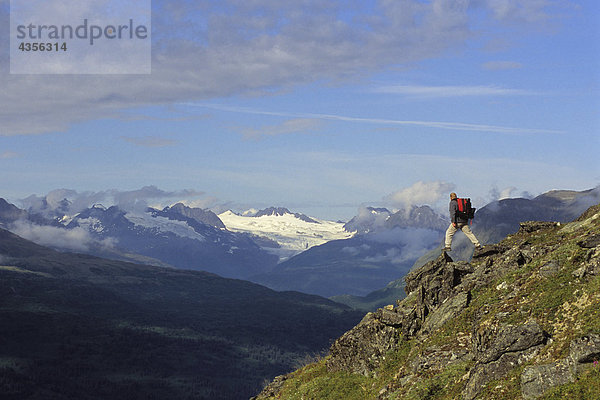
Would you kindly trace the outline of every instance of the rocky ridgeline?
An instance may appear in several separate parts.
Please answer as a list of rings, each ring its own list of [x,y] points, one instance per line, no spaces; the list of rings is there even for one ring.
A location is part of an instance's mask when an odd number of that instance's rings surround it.
[[[400,398],[424,377],[430,378],[457,365],[463,366],[463,373],[452,382],[461,391],[451,398],[504,398],[502,379],[521,380],[513,385],[524,399],[538,398],[554,387],[574,381],[600,359],[600,331],[598,322],[600,305],[600,293],[591,291],[598,286],[600,271],[600,204],[590,209],[577,220],[568,224],[548,222],[523,222],[519,231],[497,244],[487,246],[473,255],[471,262],[455,261],[446,253],[405,276],[407,297],[397,303],[367,314],[359,324],[335,341],[330,350],[330,355],[323,360],[328,374],[345,371],[372,379],[374,385],[391,355],[410,343],[410,354],[399,364],[394,375],[369,398]],[[278,377],[257,398],[282,398],[288,380],[297,379],[297,374]],[[490,382],[500,383],[493,390],[488,387]],[[555,284],[556,295],[546,292]],[[436,395],[431,392],[429,398],[435,399]]]

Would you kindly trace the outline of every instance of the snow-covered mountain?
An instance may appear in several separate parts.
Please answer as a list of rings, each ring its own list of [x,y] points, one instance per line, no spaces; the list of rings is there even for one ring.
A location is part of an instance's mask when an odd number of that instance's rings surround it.
[[[270,207],[264,210],[249,213],[237,214],[230,210],[218,215],[229,231],[251,234],[260,237],[266,238],[277,243],[280,247],[264,246],[262,247],[279,257],[281,261],[308,249],[325,243],[332,240],[345,239],[352,237],[353,233],[346,230],[343,223],[316,219],[299,213],[293,213],[285,208]]]
[[[87,209],[75,216],[67,226],[68,229],[82,228],[98,240],[112,239],[118,247],[134,253],[153,258],[180,268],[202,270],[216,273],[222,276],[236,278],[246,278],[254,273],[267,271],[277,262],[277,258],[263,250],[250,235],[228,231],[215,214],[209,211],[190,208],[180,204],[160,210],[149,208],[144,212],[126,212],[115,206],[107,208],[97,206]]]
[[[213,211],[187,207],[180,203],[162,209],[142,208],[127,211],[116,206],[105,207],[99,204],[73,213],[66,200],[60,204],[65,204],[64,210],[50,207],[42,208],[44,215],[20,209],[0,198],[0,225],[20,236],[40,244],[60,250],[73,251],[114,259],[212,272],[225,277],[245,279],[254,274],[267,272],[277,264],[278,257],[264,250],[263,244],[250,234],[229,231]]]

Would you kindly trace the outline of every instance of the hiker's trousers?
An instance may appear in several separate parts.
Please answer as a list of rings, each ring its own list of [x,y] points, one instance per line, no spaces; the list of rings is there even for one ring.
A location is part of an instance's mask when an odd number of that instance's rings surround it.
[[[445,247],[451,248],[452,238],[459,228],[475,246],[479,246],[480,244],[478,240],[472,232],[468,224],[462,223],[457,223],[457,228],[451,223],[448,228],[445,235]]]

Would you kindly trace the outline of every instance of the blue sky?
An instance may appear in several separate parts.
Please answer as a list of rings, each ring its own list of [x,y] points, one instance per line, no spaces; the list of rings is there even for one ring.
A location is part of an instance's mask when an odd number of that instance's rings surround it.
[[[32,194],[42,196],[58,188],[72,189],[72,196],[113,190],[137,193],[151,205],[183,199],[196,206],[241,210],[276,205],[328,219],[350,219],[361,205],[400,207],[412,202],[431,204],[444,210],[449,190],[475,198],[479,206],[500,196],[532,196],[554,189],[584,190],[600,185],[600,4],[596,1],[536,0],[387,1],[185,1],[152,1],[152,73],[148,75],[17,75],[9,73],[9,1],[1,0],[0,90],[0,196],[16,202]],[[148,194],[138,189],[150,186],[161,189]]]

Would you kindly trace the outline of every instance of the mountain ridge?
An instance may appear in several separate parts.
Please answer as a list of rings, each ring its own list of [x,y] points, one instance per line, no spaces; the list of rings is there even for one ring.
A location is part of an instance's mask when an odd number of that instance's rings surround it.
[[[52,215],[56,214],[56,218],[51,220],[24,210],[18,211],[18,207],[5,202],[4,206],[0,202],[0,219],[7,228],[58,249],[84,252],[101,257],[134,262],[176,267],[186,269],[204,270],[224,276],[235,278],[245,278],[256,273],[269,270],[277,262],[277,258],[265,251],[251,235],[228,231],[220,219],[211,211],[187,207],[180,202],[160,210],[149,208],[136,211],[126,211],[114,205],[107,208],[101,205],[94,205],[73,215],[65,215],[52,210],[45,210]]]
[[[475,253],[472,262],[454,261],[446,252],[405,276],[407,297],[397,303],[367,314],[359,324],[336,340],[325,358],[287,375],[278,377],[257,396],[257,400],[278,398],[361,399],[530,399],[597,398],[597,388],[600,383],[600,317],[600,204],[590,208],[575,221],[565,224],[554,222],[521,222],[519,231]]]

